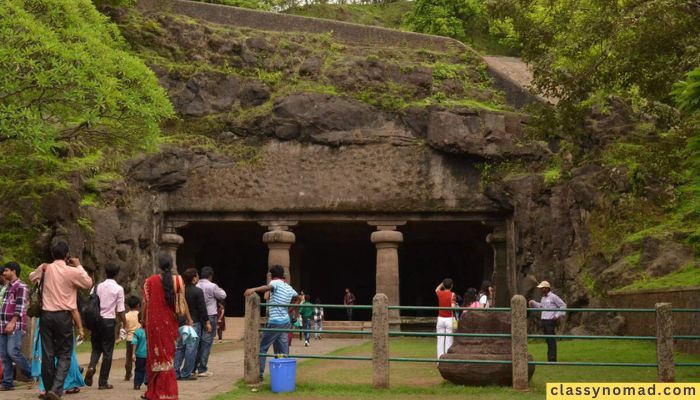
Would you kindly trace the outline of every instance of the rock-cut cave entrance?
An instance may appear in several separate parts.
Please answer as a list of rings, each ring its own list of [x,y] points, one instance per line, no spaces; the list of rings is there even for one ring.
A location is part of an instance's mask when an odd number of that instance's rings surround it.
[[[400,301],[402,305],[436,306],[434,288],[444,277],[451,277],[455,282],[455,292],[462,294],[469,287],[478,288],[483,279],[489,279],[493,270],[493,250],[484,240],[490,229],[476,222],[450,221],[409,221],[406,225],[397,227],[404,235],[404,241],[399,248],[399,279]],[[342,304],[345,286],[355,293],[359,304],[371,304],[376,282],[376,248],[369,238],[375,228],[363,221],[311,222],[300,221],[292,230],[297,238],[290,251],[290,270],[294,287],[327,304]],[[256,222],[193,222],[180,230],[185,242],[178,250],[178,266],[181,272],[191,266],[202,267],[208,265],[214,268],[216,282],[227,291],[226,312],[227,317],[242,317],[244,313],[244,288],[262,285],[266,279],[268,250],[261,238],[267,229]],[[326,309],[326,317],[330,320],[345,320],[345,310]],[[434,316],[432,311],[420,312],[402,311],[402,316]],[[357,310],[354,316],[356,320],[370,320],[371,312]]]

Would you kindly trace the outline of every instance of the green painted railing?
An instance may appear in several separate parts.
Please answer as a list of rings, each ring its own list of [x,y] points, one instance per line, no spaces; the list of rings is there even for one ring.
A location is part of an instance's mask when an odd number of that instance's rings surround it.
[[[557,366],[603,367],[658,367],[658,363],[621,363],[609,362],[529,361],[528,365]],[[632,340],[655,341],[657,336],[622,336],[600,335],[556,335],[532,334],[526,336],[531,339],[547,339],[551,338],[573,340]],[[388,331],[389,336],[433,337],[444,336],[474,338],[485,337],[509,339],[513,336],[509,333],[451,333]],[[512,360],[485,360],[389,357],[389,362],[417,362],[471,364],[512,364]],[[617,313],[655,313],[657,309],[645,308],[626,309],[622,308],[575,308],[559,309],[527,308],[527,312],[555,311],[571,313],[576,312]],[[510,312],[511,308],[498,307],[486,308],[461,308],[422,306],[388,306],[388,310],[452,310],[467,310],[471,312]],[[314,307],[348,309],[372,309],[371,305],[305,304],[279,304],[261,303],[260,307]],[[365,356],[292,355],[288,357],[304,359],[371,361],[373,357]],[[259,331],[268,332],[319,333],[314,329],[274,328],[260,327]],[[344,330],[322,330],[322,334],[372,335],[372,331]],[[677,335],[672,338],[678,340],[700,340],[700,335]],[[676,313],[700,313],[700,309],[671,309]],[[700,363],[696,362],[688,363],[675,363],[675,367],[699,367]],[[260,357],[270,357],[275,356],[259,353]]]

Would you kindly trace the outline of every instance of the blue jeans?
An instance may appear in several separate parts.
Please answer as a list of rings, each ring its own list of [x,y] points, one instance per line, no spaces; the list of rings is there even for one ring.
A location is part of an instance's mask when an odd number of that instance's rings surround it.
[[[211,331],[207,333],[200,327],[202,333],[198,348],[198,364],[197,362],[198,372],[201,373],[206,372],[208,369],[207,365],[212,345],[216,334],[216,330],[217,314],[208,316],[211,327]]]
[[[196,321],[192,326],[198,337],[194,343],[183,344],[180,340],[178,340],[174,360],[174,367],[177,378],[187,378],[191,376],[194,371],[195,364],[199,343],[201,339],[202,331],[201,323]],[[184,366],[182,366],[183,360],[184,362]]]
[[[2,385],[7,388],[11,388],[14,387],[13,380],[14,371],[13,364],[14,363],[22,374],[29,379],[32,376],[30,364],[21,352],[22,336],[23,338],[24,333],[16,329],[15,332],[11,334],[0,334],[0,358],[2,361],[3,374],[2,381]]]
[[[140,388],[143,383],[147,384],[146,367],[147,359],[143,358],[135,357],[134,384],[134,388]]]
[[[274,354],[282,354],[289,355],[288,332],[264,332],[260,344],[260,353],[267,353],[271,344],[273,347]],[[277,324],[273,323],[267,323],[266,328],[287,329],[291,328],[291,323],[285,323]],[[260,378],[262,379],[265,368],[266,357],[262,356],[260,358]]]

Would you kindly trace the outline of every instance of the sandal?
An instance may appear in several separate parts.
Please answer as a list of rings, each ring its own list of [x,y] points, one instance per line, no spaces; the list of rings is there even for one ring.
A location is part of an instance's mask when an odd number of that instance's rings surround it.
[[[76,387],[65,391],[65,394],[75,394],[80,392],[80,388]]]

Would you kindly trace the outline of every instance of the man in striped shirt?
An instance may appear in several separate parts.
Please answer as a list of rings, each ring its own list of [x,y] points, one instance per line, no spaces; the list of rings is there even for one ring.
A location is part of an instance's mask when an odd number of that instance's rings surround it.
[[[279,265],[275,265],[270,268],[271,279],[270,283],[266,285],[248,289],[244,292],[244,296],[249,296],[256,292],[261,293],[270,292],[269,304],[290,304],[293,297],[297,297],[297,292],[284,280],[284,268]],[[289,354],[288,337],[287,332],[264,332],[261,339],[260,352],[264,354],[268,351],[271,344],[275,354]],[[287,307],[283,306],[279,307],[271,307],[268,308],[268,319],[267,328],[286,329],[290,329],[291,326]],[[266,357],[260,356],[260,380],[262,381],[265,368]]]

